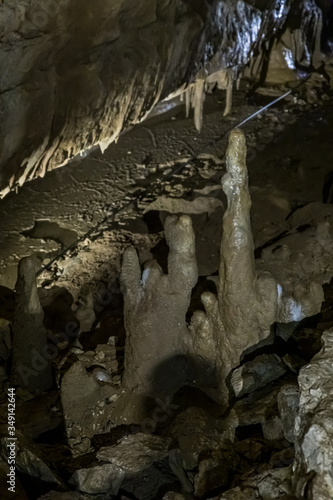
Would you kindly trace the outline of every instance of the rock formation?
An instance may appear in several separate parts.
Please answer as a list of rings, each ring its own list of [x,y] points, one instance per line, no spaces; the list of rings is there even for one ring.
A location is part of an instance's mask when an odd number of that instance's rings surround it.
[[[96,353],[89,351],[78,355],[78,360],[66,371],[61,384],[62,402],[65,418],[66,432],[68,443],[74,455],[87,453],[91,448],[90,438],[96,434],[109,431],[111,424],[109,416],[112,397],[116,394],[119,385],[114,378],[118,368],[116,357],[115,346],[111,344],[97,346]]]
[[[32,392],[42,392],[50,388],[52,384],[51,361],[53,354],[49,349],[47,337],[47,332],[43,324],[44,314],[39,300],[36,279],[36,265],[34,257],[26,257],[21,260],[19,264],[17,281],[16,286],[16,305],[13,324],[13,340],[12,344],[13,356],[13,361],[11,378],[13,384],[26,388]]]
[[[190,218],[186,216],[176,217],[166,219],[165,236],[169,246],[168,267],[168,274],[164,274],[155,260],[147,264],[142,274],[137,254],[134,248],[130,248],[125,252],[121,277],[125,302],[124,307],[125,326],[128,333],[125,349],[125,372],[123,382],[124,388],[158,396],[161,392],[172,392],[187,381],[186,372],[186,362],[184,358],[188,353],[188,346],[190,338],[186,323],[186,316],[190,303],[192,289],[197,282],[197,266],[196,261],[194,235]]]
[[[226,156],[227,172],[222,180],[222,186],[227,198],[228,206],[223,218],[223,234],[220,252],[220,265],[217,283],[217,296],[207,291],[201,296],[205,311],[194,312],[190,325],[186,325],[186,313],[190,303],[191,291],[195,284],[197,275],[193,233],[190,217],[169,217],[166,221],[165,235],[170,249],[168,261],[168,274],[164,275],[156,261],[149,263],[141,275],[138,258],[134,249],[130,247],[125,253],[122,274],[122,279],[125,304],[124,314],[127,337],[125,349],[125,372],[123,382],[124,389],[147,396],[155,396],[162,393],[173,394],[175,390],[185,383],[198,386],[224,407],[228,404],[229,391],[226,384],[226,380],[232,369],[236,368],[247,351],[269,336],[271,327],[275,322],[286,323],[296,321],[319,312],[324,297],[320,283],[306,279],[304,283],[298,279],[284,294],[284,284],[277,281],[270,273],[256,270],[250,220],[251,201],[248,186],[245,137],[240,130],[232,130],[229,139],[229,145]]]
[[[0,59],[3,70],[0,79],[2,130],[0,134],[0,196],[4,195],[29,180],[67,163],[70,159],[97,144],[103,150],[118,137],[122,130],[144,119],[157,102],[193,84],[192,103],[195,107],[195,120],[197,128],[201,128],[205,81],[208,75],[217,74],[206,83],[216,82],[228,92],[226,112],[230,111],[232,80],[234,76],[228,69],[244,66],[261,43],[284,28],[293,3],[306,12],[311,10],[318,19],[318,9],[312,0],[274,1],[262,10],[261,2],[223,1],[143,0],[118,0],[111,3],[99,1],[92,6],[87,0],[68,1],[6,0],[0,3],[0,19],[3,30],[0,41]],[[308,50],[307,40],[321,35],[317,25],[305,23],[302,34],[304,47]]]
[[[14,292],[1,291],[8,303],[1,313],[13,321],[13,358],[7,359],[10,331],[4,335],[0,354],[4,360],[4,389],[8,387],[5,368],[13,363],[12,381],[18,389],[18,425],[19,471],[40,478],[51,487],[67,491],[74,486],[87,497],[126,495],[135,498],[176,498],[171,493],[174,487],[188,497],[210,498],[218,492],[221,499],[288,498],[295,494],[300,498],[327,500],[332,497],[331,466],[331,329],[323,335],[324,349],[305,367],[308,357],[293,330],[300,320],[318,313],[323,299],[322,283],[326,283],[325,300],[332,275],[332,206],[313,203],[294,212],[290,218],[291,225],[284,237],[264,250],[256,261],[250,219],[251,201],[248,184],[245,138],[240,130],[234,129],[230,135],[222,186],[227,198],[221,241],[219,275],[214,277],[216,293],[205,291],[202,295],[203,311],[193,312],[192,292],[198,278],[194,232],[190,217],[173,215],[165,219],[165,235],[169,250],[166,270],[152,259],[141,269],[139,256],[132,246],[124,254],[121,275],[126,333],[124,373],[122,363],[123,347],[111,322],[101,333],[102,316],[86,315],[94,310],[87,299],[81,318],[86,326],[82,330],[72,309],[73,299],[65,289],[58,287],[36,289],[34,258],[21,260],[16,289],[16,305],[13,312]],[[35,362],[49,355],[50,338],[58,353],[52,362],[60,389],[36,396],[32,394],[47,389],[52,382],[49,362],[40,378]],[[23,382],[19,379],[21,363],[38,372],[28,392],[22,390]],[[61,458],[49,458],[50,447],[42,441],[54,432],[68,443],[52,444]],[[8,436],[0,434],[0,473],[6,464]],[[324,305],[320,321],[326,325],[330,317],[331,306]],[[319,339],[322,326],[318,324],[312,334]],[[274,337],[276,321],[280,327],[276,330],[286,341]],[[31,407],[36,410],[26,423],[21,416],[31,414]],[[75,459],[68,458],[68,444]],[[20,401],[21,394],[30,401]],[[295,447],[296,459],[292,468]],[[294,336],[289,344],[288,335]]]
[[[308,365],[301,369],[298,379],[300,390],[299,408],[295,423],[295,449],[294,482],[297,498],[304,498],[305,493],[308,500],[326,500],[333,497],[333,487],[332,466],[333,454],[332,450],[333,430],[332,402],[333,392],[333,328],[323,333],[322,340],[323,348],[312,360]]]

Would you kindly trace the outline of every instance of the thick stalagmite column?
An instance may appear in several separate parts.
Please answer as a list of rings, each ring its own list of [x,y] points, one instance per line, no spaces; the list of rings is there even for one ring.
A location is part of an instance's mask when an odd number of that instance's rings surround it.
[[[223,235],[221,243],[219,275],[217,281],[217,296],[209,292],[203,293],[201,297],[205,311],[198,311],[193,314],[190,325],[186,324],[186,314],[190,305],[191,293],[197,278],[197,268],[192,223],[188,216],[166,218],[165,235],[169,249],[168,274],[164,274],[156,260],[149,262],[141,273],[138,256],[134,248],[130,248],[125,252],[121,275],[121,279],[124,296],[124,315],[127,334],[125,350],[125,370],[122,387],[124,391],[117,410],[119,414],[130,406],[134,407],[140,398],[156,396],[163,394],[171,395],[185,383],[201,388],[224,407],[228,404],[229,393],[226,381],[232,370],[240,364],[242,356],[270,334],[272,325],[278,321],[295,321],[295,309],[303,317],[319,312],[323,298],[321,285],[313,281],[297,282],[288,286],[288,293],[284,294],[284,285],[267,271],[258,272],[256,267],[250,217],[251,202],[248,184],[245,137],[241,130],[233,130],[230,134],[226,159],[227,171],[222,180],[222,185],[227,198],[227,207],[223,219]],[[135,404],[128,403],[128,394],[135,395]]]
[[[125,372],[123,380],[125,389],[134,390],[149,395],[156,395],[167,392],[171,393],[187,381],[186,346],[189,336],[186,321],[186,314],[190,304],[191,292],[197,280],[197,268],[195,252],[194,235],[190,218],[186,216],[166,218],[165,235],[170,249],[168,259],[168,274],[164,274],[155,260],[149,262],[141,273],[138,256],[134,248],[130,248],[125,252],[121,275],[121,279],[124,296],[124,315],[127,334],[125,350]]]
[[[301,318],[319,311],[323,300],[323,292],[319,283],[304,284],[296,283],[292,294],[283,295],[283,286],[268,272],[257,273],[256,269],[250,217],[251,200],[249,192],[246,159],[246,146],[244,134],[241,130],[234,129],[230,134],[226,158],[227,171],[222,180],[222,186],[227,198],[227,208],[223,218],[223,233],[220,250],[219,276],[217,282],[217,296],[207,291],[201,297],[206,312],[198,311],[193,315],[190,328],[192,333],[193,351],[208,365],[214,368],[218,382],[217,387],[207,387],[206,391],[224,406],[228,400],[228,389],[225,381],[232,369],[238,366],[247,349],[251,348],[270,335],[271,326],[277,321],[289,322],[294,320],[294,310],[301,311]],[[203,383],[206,376],[200,382]]]

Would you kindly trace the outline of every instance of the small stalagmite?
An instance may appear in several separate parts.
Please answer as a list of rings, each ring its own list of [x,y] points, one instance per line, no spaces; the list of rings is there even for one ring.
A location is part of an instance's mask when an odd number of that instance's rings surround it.
[[[21,387],[26,388],[33,393],[40,393],[50,388],[52,384],[51,362],[52,354],[48,351],[47,336],[47,332],[43,324],[44,314],[39,300],[36,279],[36,262],[34,256],[22,258],[18,267],[18,275],[16,285],[16,304],[13,325],[13,362],[11,376],[12,383]]]

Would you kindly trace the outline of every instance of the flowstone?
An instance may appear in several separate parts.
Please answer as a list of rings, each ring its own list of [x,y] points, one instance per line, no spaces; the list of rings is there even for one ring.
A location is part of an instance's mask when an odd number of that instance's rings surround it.
[[[223,235],[220,250],[220,262],[216,295],[206,291],[201,297],[205,312],[197,311],[193,315],[189,326],[186,322],[186,314],[190,304],[191,293],[197,279],[197,270],[194,241],[191,219],[187,216],[166,218],[165,236],[169,247],[168,274],[164,274],[156,261],[149,262],[142,274],[136,250],[130,248],[125,252],[121,278],[125,304],[124,312],[127,335],[125,350],[125,373],[123,379],[123,388],[126,393],[155,397],[162,394],[172,395],[178,388],[185,384],[197,386],[225,408],[228,404],[229,392],[226,381],[232,369],[236,368],[247,351],[269,336],[272,325],[276,322],[286,323],[319,313],[323,299],[323,291],[319,282],[299,277],[284,290],[284,285],[261,267],[259,273],[256,269],[250,219],[251,202],[248,185],[245,136],[240,130],[234,129],[230,134],[226,160],[227,171],[222,180],[222,187],[227,197],[227,207],[223,219]]]

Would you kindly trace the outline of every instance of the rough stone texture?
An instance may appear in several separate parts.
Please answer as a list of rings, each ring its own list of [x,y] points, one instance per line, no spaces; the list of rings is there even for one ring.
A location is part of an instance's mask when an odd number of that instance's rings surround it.
[[[70,481],[73,484],[77,485],[80,491],[87,493],[102,493],[117,494],[120,488],[125,491],[134,493],[136,498],[153,498],[159,488],[159,483],[168,482],[170,474],[166,474],[165,479],[153,465],[159,463],[168,456],[168,448],[172,440],[142,433],[128,435],[124,437],[114,446],[101,448],[97,454],[97,459],[103,462],[112,462],[109,464],[103,464],[86,469],[82,469],[75,472]],[[141,490],[141,494],[137,494]]]
[[[13,496],[13,492],[8,490],[8,475],[7,477],[8,471],[8,465],[7,460],[5,460],[0,457],[0,485],[2,500],[10,500],[14,499],[25,500],[30,500],[17,474],[16,476],[15,493]]]
[[[211,60],[211,66],[204,73],[244,64],[248,61],[257,43],[283,26],[290,8],[291,1],[271,2],[266,11],[244,2],[220,1],[188,2],[177,0],[150,1],[120,0],[113,2],[99,1],[92,6],[87,0],[41,2],[37,0],[6,0],[0,4],[0,19],[4,30],[0,42],[0,60],[2,69],[0,87],[2,120],[0,169],[1,175],[0,188],[1,196],[33,177],[44,175],[46,171],[64,164],[75,155],[98,143],[103,150],[118,137],[123,129],[143,119],[157,102],[193,80],[199,69]],[[202,97],[198,101],[199,109]]]
[[[295,436],[295,421],[297,413],[299,406],[299,401],[300,395],[298,386],[289,384],[282,387],[279,393],[277,398],[279,411],[281,418],[283,426],[284,434],[285,438],[290,442],[294,442]]]
[[[198,473],[194,476],[194,488],[195,496],[200,498],[205,497],[209,494],[219,489],[225,489],[229,486],[232,474],[235,470],[239,469],[240,457],[232,450],[218,450],[217,452],[213,452],[210,457],[200,461]]]
[[[45,462],[41,457],[41,453],[37,445],[36,445],[29,439],[22,435],[20,431],[16,430],[15,452],[16,454],[16,466],[19,471],[27,475],[29,475],[39,479],[42,481],[55,484],[59,486],[63,484],[57,475]],[[10,445],[13,447],[13,442],[8,437],[8,433],[4,427],[2,426],[0,430],[0,455],[7,461],[11,450]]]
[[[227,198],[228,205],[223,218],[223,235],[221,243],[219,276],[217,282],[217,296],[206,291],[201,297],[206,312],[197,312],[193,315],[190,327],[193,341],[193,352],[209,366],[214,367],[216,380],[221,380],[218,389],[207,387],[207,393],[224,405],[228,399],[228,390],[224,382],[231,369],[239,365],[242,354],[269,336],[271,325],[277,321],[285,323],[299,319],[319,312],[323,298],[322,287],[317,282],[304,283],[297,281],[289,284],[290,288],[285,293],[284,286],[262,267],[257,273],[254,256],[254,248],[250,220],[251,199],[249,194],[246,161],[246,148],[244,134],[239,130],[233,130],[230,134],[226,160],[227,172],[222,179],[222,186]]]
[[[275,387],[268,387],[255,392],[237,401],[233,407],[234,411],[237,416],[239,426],[247,426],[259,424],[264,424],[269,419],[273,417],[278,413],[277,404],[277,396],[281,386]]]
[[[239,486],[222,494],[217,500],[271,500],[276,499],[286,500],[291,499],[292,490],[291,481],[291,467],[276,469],[266,471],[259,475],[245,481]]]
[[[310,363],[301,369],[298,379],[300,390],[299,410],[295,421],[295,452],[294,475],[293,479],[297,498],[303,498],[306,490],[306,498],[310,500],[328,500],[333,498],[333,477],[332,473],[333,455],[332,443],[333,439],[333,424],[332,409],[333,387],[333,328],[324,332],[322,337],[323,349],[314,357]]]
[[[53,337],[55,343],[66,342],[66,330],[68,329],[68,325],[76,325],[76,332],[79,333],[80,324],[72,309],[73,299],[72,295],[64,288],[56,286],[48,289],[42,288],[38,288],[38,295],[44,314],[44,324],[48,331],[57,334]],[[75,341],[76,335],[70,339],[67,335],[68,340]]]
[[[169,492],[164,495],[162,500],[186,500],[186,498],[182,494],[174,492]]]
[[[187,381],[188,373],[186,356],[190,337],[186,322],[186,314],[190,304],[191,292],[197,280],[197,269],[194,240],[194,235],[190,218],[186,216],[176,217],[166,218],[165,235],[169,247],[168,266],[168,274],[164,274],[156,261],[150,261],[141,272],[138,256],[134,248],[129,248],[124,255],[121,277],[124,296],[124,315],[127,334],[125,349],[125,371],[123,379],[124,389],[159,396],[164,393],[172,393]]]
[[[102,493],[117,494],[124,478],[124,473],[122,469],[112,464],[105,464],[83,469],[77,470],[70,479],[70,483],[76,486],[80,491],[84,493],[97,494]]]
[[[11,376],[12,383],[28,389],[33,392],[41,392],[50,388],[52,381],[51,365],[50,360],[52,356],[48,349],[47,336],[47,332],[43,324],[44,314],[39,300],[36,281],[36,262],[34,257],[25,257],[20,261],[18,269],[18,276],[16,286],[16,306],[14,315],[13,330],[13,364]]]
[[[139,473],[154,463],[167,457],[168,453],[168,449],[172,439],[168,439],[144,433],[139,433],[126,436],[119,441],[117,445],[107,447],[103,447],[97,452],[96,456],[99,461],[109,462],[118,466],[129,475]]]
[[[111,424],[109,412],[112,399],[117,392],[119,385],[119,377],[116,376],[118,365],[116,358],[115,345],[98,345],[95,351],[90,351],[78,356],[79,360],[74,363],[64,375],[61,385],[61,398],[65,421],[68,443],[72,450],[73,456],[88,452],[91,448],[90,438],[95,434],[109,431]]]
[[[233,372],[230,381],[234,392],[237,397],[240,397],[263,387],[286,373],[286,367],[280,357],[274,353],[270,355],[263,355],[255,357],[252,361],[246,363]]]
[[[257,272],[254,254],[254,247],[250,221],[251,202],[248,185],[245,136],[240,130],[234,129],[230,134],[226,160],[227,172],[222,179],[222,186],[227,198],[227,208],[223,217],[223,234],[221,243],[219,275],[216,280],[217,296],[209,292],[203,293],[201,297],[205,310],[195,312],[188,328],[185,317],[190,303],[191,292],[197,280],[197,269],[194,244],[194,235],[190,218],[186,216],[167,218],[165,228],[166,241],[170,249],[168,259],[168,274],[164,274],[155,260],[148,263],[142,274],[137,254],[132,247],[125,252],[121,277],[124,295],[124,315],[127,334],[125,350],[125,371],[123,379],[124,393],[118,404],[118,415],[133,405],[128,398],[128,392],[156,397],[161,394],[173,394],[178,388],[187,383],[198,386],[223,406],[227,406],[229,395],[226,380],[231,370],[239,365],[243,355],[270,335],[272,325],[276,322],[288,323],[319,313],[323,299],[323,293],[320,282],[314,281],[312,273],[301,280],[302,273],[292,279],[288,278],[288,271],[282,266],[287,285],[265,270],[262,262]],[[312,249],[326,247],[315,241]]]
[[[262,424],[263,437],[269,441],[273,441],[283,439],[284,435],[282,422],[280,418],[278,416],[274,416],[274,417],[267,421]]]
[[[333,256],[333,212],[331,206],[323,203],[312,203],[295,211],[290,220],[291,228],[279,242],[271,245],[263,250],[260,261],[257,262],[257,269],[261,271],[268,270],[281,285],[281,291],[286,297],[285,313],[281,314],[279,321],[286,324],[284,315],[288,314],[293,317],[293,321],[297,322],[304,318],[304,313],[309,316],[317,313],[313,310],[310,315],[311,303],[304,297],[307,293],[314,295],[320,294],[318,284],[329,283],[332,277],[332,269],[331,264]],[[284,336],[288,338],[289,332],[285,331]],[[305,231],[297,231],[300,226]],[[302,308],[299,303],[303,302]]]
[[[190,407],[176,417],[169,429],[171,436],[177,440],[182,460],[184,470],[191,470],[198,466],[200,457],[215,450],[216,451],[227,448],[233,440],[237,419],[235,419],[233,413],[224,422],[209,415],[202,408]]]
[[[257,78],[262,83],[264,82],[269,85],[276,84],[283,84],[287,82],[293,82],[299,78],[305,77],[302,73],[301,68],[305,71],[312,67],[317,68],[322,61],[323,56],[320,50],[320,40],[322,32],[323,22],[323,17],[322,12],[314,0],[306,0],[304,3],[293,2],[290,10],[288,14],[287,24],[290,25],[275,39],[271,39],[269,45],[264,46],[257,57],[252,60],[250,65],[246,72],[247,75]]]

